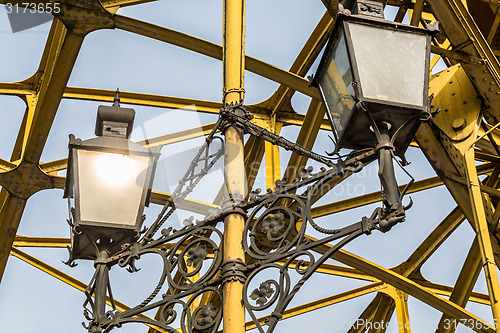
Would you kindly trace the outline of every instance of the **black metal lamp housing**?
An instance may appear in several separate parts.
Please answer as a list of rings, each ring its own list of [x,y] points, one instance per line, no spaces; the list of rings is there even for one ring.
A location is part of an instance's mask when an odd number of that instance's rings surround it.
[[[83,141],[70,134],[68,166],[64,198],[74,198],[74,210],[72,207],[71,259],[97,259],[99,243],[106,243],[108,254],[112,255],[120,250],[123,244],[137,240],[143,221],[143,210],[149,203],[153,177],[160,152],[157,148],[149,149],[129,140],[135,114],[134,109],[120,108],[118,96],[112,106],[99,106],[95,134],[99,137]]]
[[[407,148],[420,123],[419,119],[423,111],[427,111],[428,101],[428,89],[430,46],[432,31],[389,21],[383,19],[383,7],[381,1],[356,2],[356,7],[351,8],[356,14],[351,14],[345,10],[338,15],[335,27],[322,58],[313,82],[318,87],[332,127],[338,148],[358,149],[375,147],[377,143],[370,118],[376,123],[383,121],[390,123],[390,138],[400,128],[394,143],[396,154],[402,156]]]

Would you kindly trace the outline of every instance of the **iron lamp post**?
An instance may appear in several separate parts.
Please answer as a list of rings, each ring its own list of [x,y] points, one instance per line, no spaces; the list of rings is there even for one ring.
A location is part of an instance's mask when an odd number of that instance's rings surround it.
[[[110,265],[107,259],[121,250],[125,244],[134,242],[140,237],[140,230],[144,219],[143,214],[144,207],[148,205],[154,173],[160,150],[146,148],[129,140],[135,115],[135,110],[119,107],[118,90],[113,106],[100,106],[98,110],[95,133],[98,137],[83,141],[70,134],[68,165],[64,198],[74,199],[74,208],[70,208],[71,242],[69,265],[73,267],[75,259],[83,259],[94,260],[96,269],[91,285],[95,283],[91,289],[85,290],[88,295],[96,295],[92,305],[95,320],[100,321],[105,319],[106,297],[109,286],[109,273]],[[101,332],[100,328],[95,328],[93,332]]]
[[[312,82],[319,90],[327,116],[331,125],[336,144],[335,153],[344,148],[357,150],[362,149],[376,149],[379,163],[379,175],[384,195],[384,215],[392,221],[381,225],[381,230],[388,230],[395,223],[404,219],[404,208],[401,202],[402,195],[399,190],[394,173],[392,158],[399,155],[405,163],[404,154],[421,122],[428,114],[428,89],[430,48],[433,31],[384,20],[383,10],[386,0],[366,0],[364,1],[345,1],[344,5],[349,9],[340,8],[335,27]]]
[[[98,110],[95,133],[98,137],[83,141],[70,134],[68,166],[65,191],[65,198],[74,198],[74,209],[72,209],[73,228],[71,235],[72,259],[96,259],[99,252],[98,247],[106,242],[106,251],[111,255],[120,250],[123,244],[138,239],[143,220],[143,208],[149,205],[149,201],[154,172],[159,155],[159,150],[146,148],[129,140],[132,129],[135,113],[133,109],[120,107],[118,94],[112,106],[100,106]]]

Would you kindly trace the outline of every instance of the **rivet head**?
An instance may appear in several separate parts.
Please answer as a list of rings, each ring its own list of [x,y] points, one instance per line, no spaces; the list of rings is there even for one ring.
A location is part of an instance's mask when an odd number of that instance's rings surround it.
[[[464,129],[467,124],[466,120],[464,118],[458,117],[460,118],[455,118],[452,123],[452,128],[458,131],[459,130]]]

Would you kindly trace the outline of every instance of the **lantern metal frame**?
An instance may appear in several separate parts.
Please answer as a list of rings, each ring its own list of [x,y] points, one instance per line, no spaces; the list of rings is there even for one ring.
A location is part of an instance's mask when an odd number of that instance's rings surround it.
[[[70,207],[71,215],[69,221],[72,228],[71,235],[71,254],[70,261],[77,259],[97,259],[99,251],[95,243],[100,239],[112,240],[108,248],[109,253],[113,254],[121,250],[123,244],[138,240],[144,219],[143,212],[145,206],[149,206],[152,186],[157,162],[160,156],[161,147],[146,148],[126,138],[131,134],[129,129],[124,135],[110,136],[101,136],[83,141],[70,134],[68,165],[64,198],[75,198],[74,207]],[[78,151],[87,151],[101,153],[108,153],[148,157],[148,165],[145,171],[146,173],[140,201],[134,224],[129,224],[99,221],[84,220],[82,217],[79,197],[80,185]],[[98,113],[97,127],[103,122]],[[102,134],[102,129],[96,129],[96,134]],[[130,127],[130,121],[127,120],[126,128]],[[115,106],[109,109],[123,109]]]
[[[377,141],[372,127],[370,139],[359,140],[352,137],[352,132],[359,135],[359,131],[352,131],[354,124],[368,129],[374,125],[370,117],[376,122],[381,121],[389,121],[391,125],[389,136],[397,135],[394,141],[397,155],[403,156],[419,126],[423,114],[428,113],[428,96],[424,93],[422,97],[422,106],[390,101],[384,101],[364,96],[356,57],[353,53],[352,35],[350,31],[349,23],[361,24],[382,29],[390,29],[394,31],[403,31],[427,36],[425,59],[425,68],[429,68],[431,40],[436,31],[416,27],[385,20],[385,19],[368,15],[359,15],[349,14],[345,12],[338,14],[336,25],[329,40],[311,84],[318,88],[336,141],[336,152],[341,148],[360,149],[377,146]],[[332,118],[331,112],[326,101],[325,93],[319,82],[319,78],[323,76],[333,60],[332,55],[341,39],[343,33],[346,46],[346,50],[353,81],[352,83],[354,94],[349,96],[353,98],[354,107],[350,110],[343,133],[339,135]],[[423,92],[428,92],[429,71],[425,69]],[[402,121],[394,122],[394,114]],[[385,66],[382,62],[379,66]],[[327,61],[331,58],[331,62]]]

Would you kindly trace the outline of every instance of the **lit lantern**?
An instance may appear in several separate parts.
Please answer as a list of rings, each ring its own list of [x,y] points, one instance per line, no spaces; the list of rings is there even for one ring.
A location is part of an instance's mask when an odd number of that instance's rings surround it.
[[[70,134],[68,166],[65,193],[65,197],[74,198],[73,226],[71,235],[72,259],[96,259],[99,245],[105,243],[107,253],[111,255],[121,250],[123,244],[132,242],[137,240],[142,225],[144,208],[149,202],[154,173],[160,153],[158,148],[149,149],[129,140],[135,115],[134,109],[120,108],[118,95],[113,106],[99,106],[95,134],[99,137],[83,141]]]

